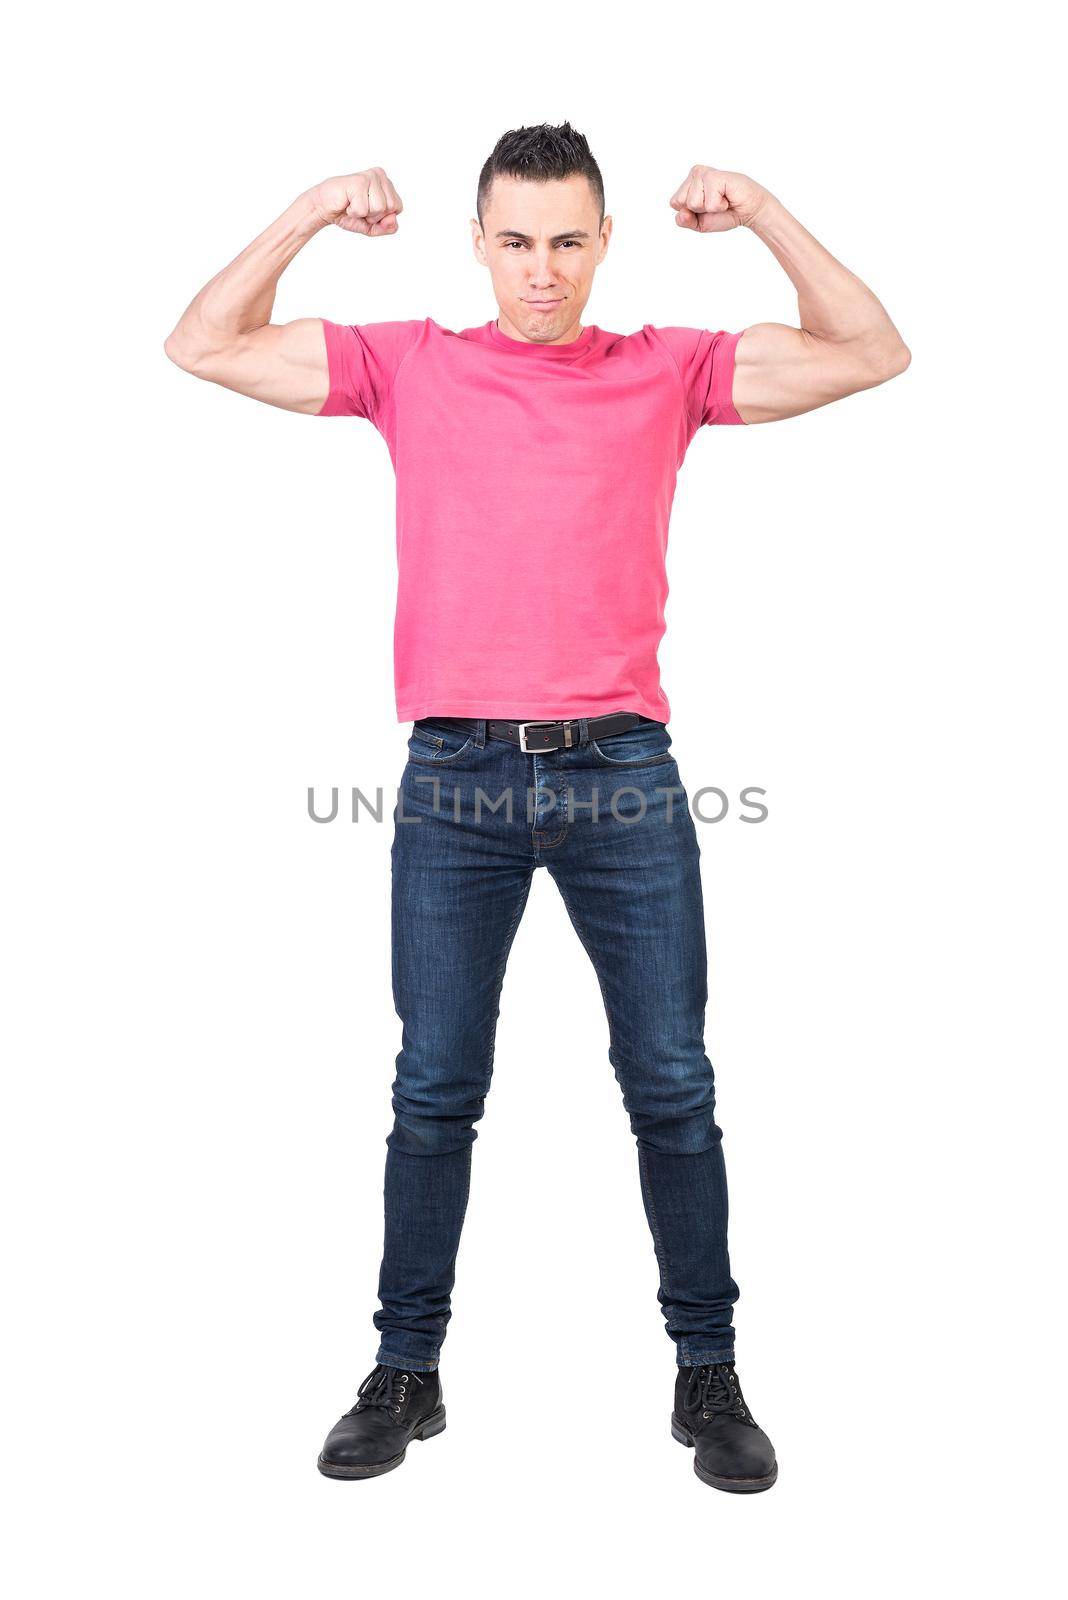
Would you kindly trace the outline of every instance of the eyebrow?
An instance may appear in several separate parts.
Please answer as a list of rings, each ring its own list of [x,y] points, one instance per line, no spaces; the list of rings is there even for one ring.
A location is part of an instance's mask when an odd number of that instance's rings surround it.
[[[515,238],[527,243],[533,243],[532,237],[515,230],[508,229],[498,231],[495,235],[496,239]],[[553,236],[550,242],[556,243],[568,238],[589,239],[589,234],[583,230],[570,230],[570,231]]]

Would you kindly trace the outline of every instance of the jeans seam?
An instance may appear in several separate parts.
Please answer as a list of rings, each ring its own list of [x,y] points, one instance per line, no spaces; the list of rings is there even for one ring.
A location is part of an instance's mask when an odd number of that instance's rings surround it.
[[[528,872],[525,886],[518,899],[514,913],[503,943],[501,960],[495,975],[494,988],[491,1004],[492,1009],[498,1006],[508,959],[517,927],[528,898],[533,876],[533,868]],[[494,1029],[494,1041],[491,1050],[489,1065],[492,1067],[495,1050],[496,1029]]]
[[[491,1022],[497,1011],[510,949],[520,919],[528,898],[533,876],[532,870],[527,877],[526,885],[519,897],[503,945],[502,956],[495,978],[490,1010]],[[469,1203],[473,1164],[473,1146],[467,1147],[466,1180],[463,1205],[460,1215],[460,1227],[459,1231],[461,1238]],[[488,1098],[495,1058],[496,1030],[495,1026],[486,1065],[486,1089],[484,1098]],[[443,1343],[446,1330],[443,1326],[441,1338]]]
[[[655,1253],[659,1264],[664,1287],[666,1288],[668,1269],[668,1263],[652,1193],[644,1148],[640,1143],[637,1145],[639,1166],[644,1182],[645,1191],[647,1198]]]
[[[637,1146],[639,1170],[645,1195],[648,1196],[649,1215],[655,1255],[658,1263],[662,1288],[666,1285],[669,1265],[649,1182],[647,1165],[642,1145],[638,1141]],[[561,882],[556,879],[557,886],[576,932],[591,961],[599,985],[611,1035],[614,1029],[613,1016],[606,992],[592,951],[585,938],[568,896]]]
[[[611,1009],[594,954],[585,937],[570,900],[560,880],[554,876],[554,881],[561,896],[575,932],[588,956],[597,979],[609,1027],[611,1034],[614,1024]]]

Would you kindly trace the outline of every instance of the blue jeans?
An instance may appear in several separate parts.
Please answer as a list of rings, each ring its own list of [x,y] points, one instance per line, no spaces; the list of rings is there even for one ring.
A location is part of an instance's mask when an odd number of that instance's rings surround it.
[[[392,922],[394,999],[403,1026],[392,1103],[396,1119],[386,1142],[384,1251],[379,1284],[378,1363],[424,1370],[436,1368],[450,1315],[456,1260],[469,1193],[472,1147],[491,1079],[500,994],[508,956],[536,868],[546,866],[597,974],[609,1023],[610,1057],[636,1141],[642,1195],[659,1270],[658,1298],[680,1366],[729,1361],[735,1353],[731,1310],[740,1293],[730,1273],[727,1243],[728,1200],[720,1130],[714,1118],[714,1078],[703,1044],[707,976],[698,841],[665,725],[645,719],[627,732],[591,742],[583,720],[575,748],[534,755],[486,734],[485,719],[461,729],[435,717],[414,723],[394,817]],[[544,1027],[567,1026],[546,996]]]

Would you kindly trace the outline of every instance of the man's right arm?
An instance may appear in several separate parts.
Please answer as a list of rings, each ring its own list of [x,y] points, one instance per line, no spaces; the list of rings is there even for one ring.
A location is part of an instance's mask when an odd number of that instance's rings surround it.
[[[402,201],[381,167],[374,167],[353,175],[327,180],[304,194],[198,293],[165,342],[165,352],[174,363],[192,374],[277,407],[314,415],[326,402],[330,384],[323,327],[320,318],[305,318],[281,325],[270,322],[277,285],[283,271],[313,235],[330,224],[374,238],[396,233]]]

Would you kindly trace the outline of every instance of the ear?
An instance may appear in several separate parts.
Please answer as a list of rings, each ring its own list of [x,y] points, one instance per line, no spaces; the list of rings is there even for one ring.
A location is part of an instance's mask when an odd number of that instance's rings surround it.
[[[483,231],[477,217],[469,219],[472,232],[472,246],[475,257],[481,264],[489,266],[485,252]]]

